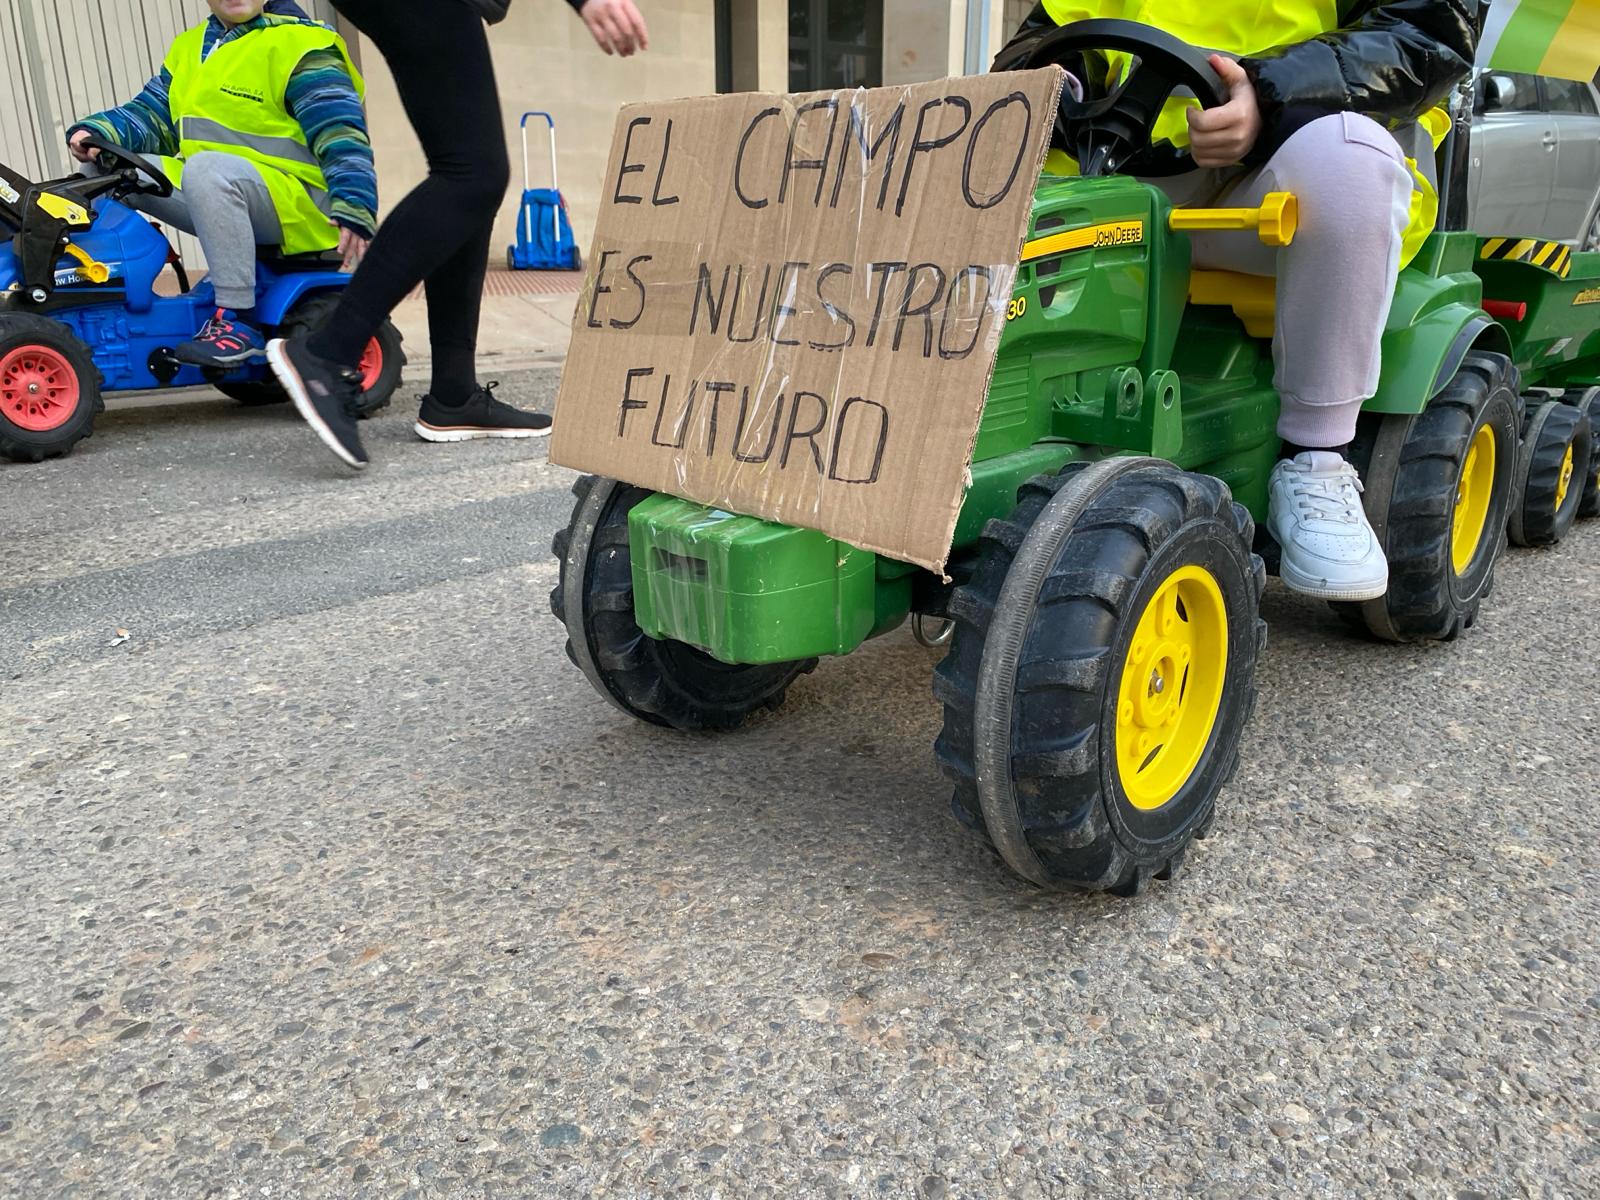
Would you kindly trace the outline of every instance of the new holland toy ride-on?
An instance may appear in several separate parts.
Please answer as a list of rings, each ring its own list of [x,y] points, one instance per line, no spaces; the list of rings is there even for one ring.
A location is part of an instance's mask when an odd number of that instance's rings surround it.
[[[1020,67],[1042,66],[1081,51],[1127,50],[1137,59],[1123,86],[1093,107],[1064,99],[1059,125],[1084,174],[1040,181],[956,529],[947,585],[927,571],[850,547],[815,531],[774,524],[602,478],[580,478],[571,524],[554,539],[561,577],[551,604],[569,633],[568,653],[601,693],[636,719],[681,729],[724,729],[779,703],[796,677],[905,621],[949,620],[955,628],[933,686],[944,712],[935,755],[954,784],[954,810],[1019,873],[1041,885],[1136,893],[1150,878],[1167,878],[1211,823],[1218,794],[1235,769],[1266,633],[1257,611],[1272,547],[1257,543],[1270,471],[1280,454],[1271,355],[1272,281],[1191,269],[1188,229],[1256,227],[1267,242],[1287,245],[1296,226],[1293,197],[1273,197],[1260,211],[1174,210],[1160,189],[1133,178],[1188,168],[1186,153],[1148,143],[1155,116],[1178,85],[1213,107],[1227,94],[1202,54],[1156,29],[1100,20],[1055,30]],[[1349,622],[1391,641],[1450,640],[1474,622],[1515,513],[1528,540],[1551,540],[1594,495],[1588,427],[1600,376],[1599,257],[1519,243],[1511,255],[1467,232],[1438,230],[1400,276],[1385,338],[1381,387],[1366,407],[1354,453],[1365,478],[1365,506],[1391,561],[1391,588],[1382,600],[1335,605]],[[1457,173],[1466,160],[1462,120],[1443,151]],[[1547,390],[1525,413],[1518,375]]]
[[[191,287],[183,265],[162,232],[120,200],[136,194],[169,196],[173,187],[159,167],[112,144],[90,138],[104,174],[33,183],[0,165],[0,294],[0,456],[33,462],[65,453],[90,433],[105,393],[207,384],[248,405],[286,400],[263,359],[222,372],[207,372],[173,358],[173,348],[198,330],[216,305],[212,286],[205,280]],[[284,336],[320,322],[348,280],[335,256],[264,257],[257,268],[258,312],[267,328]],[[399,332],[387,322],[370,344],[362,363],[366,414],[387,405],[399,384],[404,361]],[[158,295],[156,280],[171,263],[181,294]]]

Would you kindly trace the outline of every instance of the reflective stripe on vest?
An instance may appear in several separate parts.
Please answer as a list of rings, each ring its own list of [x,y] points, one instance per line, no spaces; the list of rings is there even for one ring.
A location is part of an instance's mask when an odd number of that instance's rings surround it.
[[[342,58],[359,95],[364,88],[341,39],[331,28],[309,21],[274,20],[267,25],[218,44],[202,59],[206,25],[191,27],[174,41],[164,64],[171,77],[169,101],[173,121],[179,133],[179,157],[184,160],[209,150],[236,155],[256,164],[270,195],[282,230],[282,253],[295,254],[327,249],[337,244],[339,233],[316,201],[320,194],[326,204],[327,180],[299,122],[288,110],[285,98],[288,79],[308,52],[333,49]]]
[[[1236,0],[1041,0],[1046,11],[1059,26],[1094,18],[1121,18],[1160,28],[1198,47],[1242,57],[1309,40],[1339,27],[1338,0],[1261,0],[1257,3],[1241,3]],[[1419,170],[1416,159],[1407,157],[1415,188],[1410,221],[1403,240],[1402,265],[1413,258],[1437,220],[1438,196],[1429,173]],[[1177,146],[1189,145],[1186,108],[1198,105],[1193,99],[1170,99],[1153,129],[1152,141],[1166,140]],[[1108,52],[1107,86],[1125,74],[1133,56],[1120,52]],[[1449,117],[1440,109],[1425,115],[1422,128],[1437,141],[1443,135],[1434,131],[1440,121],[1447,130]],[[1066,156],[1052,150],[1046,169],[1060,172]],[[1417,130],[1409,125],[1396,133],[1403,148],[1411,139],[1400,135]]]
[[[290,138],[258,135],[229,128],[209,118],[188,116],[179,119],[179,135],[182,142],[199,142],[248,148],[265,158],[285,160],[314,168],[320,173],[320,164],[308,145]]]

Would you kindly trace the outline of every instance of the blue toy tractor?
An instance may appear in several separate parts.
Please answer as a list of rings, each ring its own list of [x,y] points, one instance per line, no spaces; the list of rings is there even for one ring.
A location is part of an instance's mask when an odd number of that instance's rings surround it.
[[[64,454],[91,432],[105,393],[208,384],[249,406],[286,400],[263,360],[223,371],[206,371],[173,358],[173,347],[193,336],[216,305],[209,281],[190,286],[183,264],[162,232],[120,200],[139,194],[170,196],[173,184],[156,167],[116,145],[89,138],[104,174],[33,183],[0,164],[0,273],[0,456],[29,463]],[[270,334],[285,336],[320,323],[348,281],[335,255],[264,256],[257,271],[257,309]],[[366,387],[363,416],[388,404],[400,382],[404,359],[399,332],[387,321],[371,342],[361,364]],[[180,294],[158,295],[155,282],[169,264],[174,268]]]

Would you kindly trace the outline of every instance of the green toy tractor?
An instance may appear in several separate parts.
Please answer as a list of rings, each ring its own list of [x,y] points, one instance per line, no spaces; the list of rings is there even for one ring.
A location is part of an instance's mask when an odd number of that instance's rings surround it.
[[[554,538],[561,579],[550,600],[569,633],[568,653],[603,696],[636,719],[681,730],[729,730],[757,711],[776,708],[798,676],[911,618],[920,641],[949,645],[933,681],[944,714],[934,753],[954,785],[954,812],[1023,876],[1044,887],[1103,889],[1127,896],[1176,870],[1190,841],[1205,834],[1237,761],[1267,634],[1258,607],[1274,548],[1257,534],[1279,445],[1271,353],[1272,280],[1191,270],[1188,229],[1256,226],[1265,240],[1286,245],[1296,219],[1292,197],[1274,196],[1260,211],[1174,210],[1162,191],[1131,176],[1150,164],[1149,128],[1175,86],[1188,87],[1207,107],[1227,97],[1201,54],[1160,32],[1126,22],[1091,22],[1061,30],[1053,49],[1134,48],[1139,61],[1119,101],[1096,117],[1081,177],[1041,179],[944,578],[802,528],[780,525],[592,475],[579,479],[571,523]],[[1600,405],[1600,255],[1573,254],[1564,246],[1439,230],[1401,274],[1385,337],[1381,386],[1366,408],[1352,453],[1364,477],[1366,508],[1392,565],[1385,598],[1335,606],[1351,624],[1387,641],[1452,640],[1475,621],[1506,539],[1549,544],[1600,503],[1590,431]],[[1462,207],[1466,118],[1445,144],[1447,213]]]

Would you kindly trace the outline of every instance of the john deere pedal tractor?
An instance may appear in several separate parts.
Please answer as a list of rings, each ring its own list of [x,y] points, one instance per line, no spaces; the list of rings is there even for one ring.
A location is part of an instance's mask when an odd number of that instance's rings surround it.
[[[1267,631],[1257,612],[1272,548],[1257,544],[1269,473],[1280,454],[1271,353],[1272,281],[1191,269],[1189,229],[1255,227],[1269,244],[1287,244],[1295,232],[1294,198],[1276,195],[1259,210],[1174,210],[1162,191],[1133,177],[1192,166],[1181,152],[1148,145],[1156,114],[1179,85],[1211,108],[1228,97],[1202,53],[1159,31],[1118,20],[1066,26],[1040,45],[1053,61],[1084,50],[1126,49],[1138,60],[1121,90],[1093,109],[1073,108],[1063,123],[1084,175],[1041,180],[954,537],[949,581],[827,537],[602,478],[580,478],[572,521],[554,540],[561,575],[551,605],[569,632],[568,653],[605,698],[638,720],[679,729],[727,729],[779,703],[798,676],[911,618],[926,642],[950,634],[933,686],[944,716],[934,753],[954,785],[954,811],[1020,874],[1044,887],[1138,892],[1150,878],[1170,878],[1190,842],[1210,827],[1218,793],[1234,772]],[[1336,606],[1349,622],[1389,641],[1451,640],[1475,620],[1515,511],[1529,540],[1547,539],[1589,496],[1588,412],[1600,387],[1600,329],[1581,297],[1600,286],[1600,255],[1499,256],[1471,233],[1437,231],[1400,277],[1385,339],[1381,387],[1366,407],[1354,453],[1365,478],[1365,505],[1392,564],[1386,598]],[[1533,411],[1519,398],[1518,369],[1551,390]],[[1464,123],[1445,154],[1464,164]],[[1501,315],[1517,313],[1509,326],[1484,309],[1486,285]],[[1525,425],[1539,449],[1521,453]]]

